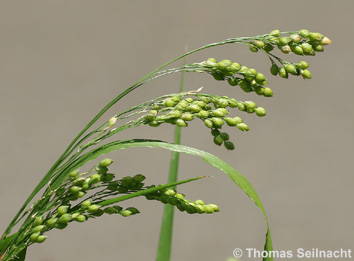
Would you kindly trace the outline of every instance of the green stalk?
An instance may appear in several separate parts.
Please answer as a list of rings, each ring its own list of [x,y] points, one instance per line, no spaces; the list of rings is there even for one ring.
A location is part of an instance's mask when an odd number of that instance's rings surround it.
[[[171,259],[173,232],[174,217],[175,207],[169,204],[165,204],[161,223],[159,243],[158,245],[156,261],[168,261]],[[168,183],[172,183],[176,182],[178,178],[178,174],[180,157],[180,152],[172,152],[170,163],[169,174],[168,179]],[[181,136],[182,132],[181,127],[176,126],[174,136],[174,144],[181,144]],[[184,91],[185,76],[183,71],[181,75],[179,90],[180,93]]]

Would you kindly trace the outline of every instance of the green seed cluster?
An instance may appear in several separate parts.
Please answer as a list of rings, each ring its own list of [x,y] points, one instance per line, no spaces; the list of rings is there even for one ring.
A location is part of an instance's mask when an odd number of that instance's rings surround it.
[[[209,73],[217,80],[226,80],[232,86],[240,86],[241,89],[246,92],[255,92],[260,95],[267,97],[271,97],[273,94],[272,90],[266,86],[268,82],[264,74],[257,71],[256,69],[247,67],[236,62],[232,62],[231,60],[224,60],[218,61],[214,58],[210,58],[203,62],[199,64],[206,69],[206,71]]]
[[[200,119],[206,127],[211,129],[214,141],[215,144],[219,145],[224,144],[225,148],[231,150],[235,148],[234,144],[229,139],[229,135],[225,132],[220,136],[219,130],[225,125],[236,128],[241,131],[247,131],[251,128],[243,121],[242,117],[236,116],[234,117],[230,116],[230,110],[235,109],[249,113],[255,113],[257,116],[262,117],[266,115],[266,110],[262,107],[258,107],[254,101],[241,101],[225,96],[214,96],[202,94],[175,95],[151,105],[147,114],[143,117],[145,124],[155,127],[159,126],[164,123],[168,123],[182,127],[187,127],[189,122],[195,119]]]
[[[62,188],[56,193],[69,201],[74,201],[83,197],[91,190],[95,189],[98,184],[108,182],[114,179],[114,175],[112,173],[108,173],[108,166],[112,164],[114,160],[108,159],[104,159],[94,168],[94,173],[88,176],[84,173],[79,173],[79,171],[75,170],[69,173],[69,181],[68,186]]]
[[[308,70],[309,66],[308,62],[304,61],[301,61],[297,63],[285,63],[280,66],[280,67],[274,63],[272,65],[270,70],[273,75],[278,75],[283,78],[288,78],[290,74],[291,75],[300,76],[300,75],[305,79],[311,79],[312,77],[312,73]]]
[[[201,200],[192,201],[185,199],[185,195],[178,193],[173,189],[166,189],[168,190],[159,191],[146,195],[147,200],[156,200],[161,202],[165,204],[169,204],[177,207],[180,211],[184,212],[184,211],[190,214],[196,214],[194,213],[202,214],[206,213],[207,214],[211,214],[219,211],[219,207],[214,204],[206,204]]]
[[[126,193],[130,191],[136,191],[141,189],[144,185],[143,181],[145,180],[145,176],[141,174],[138,174],[132,177],[130,176],[123,177],[122,179],[113,181],[108,184],[107,188],[108,190],[117,192],[122,193]]]
[[[324,46],[331,44],[331,40],[327,37],[320,33],[316,32],[311,32],[307,29],[303,29],[296,32],[289,33],[283,36],[279,30],[274,30],[270,32],[269,36],[261,40],[257,40],[250,42],[250,51],[256,52],[262,49],[267,52],[269,52],[273,50],[275,46],[282,52],[286,54],[291,53],[291,52],[297,55],[314,55],[318,52],[324,52]]]
[[[119,179],[115,179],[115,175],[108,172],[108,167],[114,162],[110,159],[104,159],[97,165],[91,169],[92,172],[89,176],[87,172],[80,173],[78,170],[71,171],[68,176],[67,182],[54,192],[52,200],[54,203],[53,208],[45,213],[38,213],[32,216],[30,225],[24,235],[25,240],[28,240],[28,244],[41,243],[47,239],[46,232],[55,229],[65,229],[71,222],[84,222],[91,218],[96,218],[105,214],[111,215],[116,214],[126,217],[140,213],[138,209],[134,207],[130,207],[124,208],[117,205],[110,205],[106,206],[100,203],[115,197],[121,194],[129,194],[153,187],[156,185],[148,186],[144,185],[145,176],[141,174],[130,176],[126,176]],[[158,200],[165,204],[171,204],[176,206],[182,211],[186,211],[189,213],[212,213],[218,211],[218,207],[212,204],[206,205],[200,201],[193,202],[186,200],[182,194],[177,193],[173,190],[169,189],[159,191],[147,194],[145,198]],[[84,196],[87,197],[78,202],[76,201]]]
[[[93,174],[88,175],[85,172],[81,173],[77,170],[71,171],[68,176],[68,181],[61,187],[55,191],[54,200],[59,202],[59,206],[47,214],[34,217],[29,235],[29,239],[31,243],[41,243],[45,241],[47,237],[43,233],[52,229],[63,229],[67,227],[70,222],[84,222],[90,218],[94,218],[103,215],[104,213],[111,214],[119,214],[125,217],[139,213],[138,209],[131,207],[124,209],[119,206],[111,206],[103,209],[99,204],[95,203],[95,201],[103,200],[120,193],[126,193],[142,189],[144,185],[142,182],[146,177],[140,174],[130,177],[125,177],[119,180],[114,180],[115,175],[108,172],[108,167],[114,162],[110,159],[103,159],[93,170]],[[74,202],[88,194],[92,190],[96,190],[99,188],[105,188],[100,192],[90,196],[85,200],[75,205]]]

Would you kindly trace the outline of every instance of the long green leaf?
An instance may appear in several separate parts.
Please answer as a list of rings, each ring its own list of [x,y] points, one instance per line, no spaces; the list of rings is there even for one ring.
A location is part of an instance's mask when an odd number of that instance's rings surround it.
[[[55,181],[53,185],[63,183],[69,172],[82,166],[87,162],[95,159],[100,156],[108,153],[114,151],[131,148],[140,148],[144,147],[149,148],[159,148],[166,149],[177,152],[184,153],[200,157],[209,164],[225,173],[256,205],[261,211],[264,216],[266,222],[267,230],[265,248],[265,250],[272,250],[272,242],[268,219],[265,209],[257,193],[247,179],[230,165],[216,156],[204,151],[182,145],[174,144],[153,140],[130,140],[126,141],[117,141],[106,144],[83,155]],[[270,261],[273,259],[269,258],[263,260]]]

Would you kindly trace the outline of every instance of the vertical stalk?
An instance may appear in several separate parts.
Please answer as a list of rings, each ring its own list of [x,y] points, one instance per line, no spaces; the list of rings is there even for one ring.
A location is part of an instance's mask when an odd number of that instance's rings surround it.
[[[161,223],[159,243],[158,245],[156,261],[170,261],[171,259],[172,247],[173,233],[174,217],[175,207],[169,204],[165,204]],[[176,182],[178,178],[178,174],[180,158],[180,152],[172,152],[169,169],[168,183],[172,183]],[[176,126],[174,134],[174,144],[181,144],[181,137],[182,131],[181,127]],[[181,75],[179,87],[179,92],[184,92],[185,76],[185,72],[182,72]],[[186,62],[184,58],[184,64]]]

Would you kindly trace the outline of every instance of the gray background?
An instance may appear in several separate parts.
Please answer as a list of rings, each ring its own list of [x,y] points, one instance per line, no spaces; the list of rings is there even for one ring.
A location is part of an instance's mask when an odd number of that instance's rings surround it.
[[[205,75],[187,74],[187,89],[195,89],[203,85],[207,92],[254,100],[268,109],[269,115],[262,119],[245,115],[253,131],[246,134],[235,133],[238,149],[231,153],[213,145],[208,131],[197,122],[184,131],[183,143],[212,152],[228,161],[248,177],[259,193],[270,215],[275,247],[279,249],[313,248],[332,249],[353,247],[354,214],[352,199],[354,195],[353,156],[354,107],[353,98],[353,1],[234,1],[127,1],[57,0],[35,1],[1,0],[0,5],[0,111],[1,169],[0,200],[1,210],[0,229],[3,229],[28,194],[73,136],[93,114],[112,97],[144,74],[170,58],[182,53],[186,47],[190,48],[232,37],[266,33],[272,29],[293,30],[304,28],[322,32],[332,38],[334,43],[322,54],[306,59],[312,64],[313,80],[271,78],[271,85],[276,95],[270,99],[249,95]],[[265,230],[261,212],[228,179],[198,159],[182,156],[181,177],[211,174],[214,178],[181,187],[192,199],[202,198],[220,205],[223,212],[216,215],[195,215],[177,214],[173,260],[225,260],[236,247],[262,248]],[[54,231],[44,245],[31,247],[28,254],[28,260],[50,261],[69,260],[154,260],[158,236],[159,224],[162,208],[158,203],[135,200],[143,214],[128,218],[106,216],[86,224],[74,225],[64,231]],[[114,168],[121,175],[144,172],[154,184],[166,181],[169,154],[159,150],[136,149],[112,154],[117,163]],[[209,50],[189,58],[190,62],[199,61],[208,57],[229,58],[268,73],[269,63],[262,55],[250,53],[247,47],[233,45]],[[157,80],[132,94],[116,110],[138,103],[155,96],[176,91],[178,84],[178,76]],[[147,137],[171,140],[173,127],[153,129],[144,127],[124,134],[120,137]],[[301,60],[299,56],[290,56],[293,61]]]

